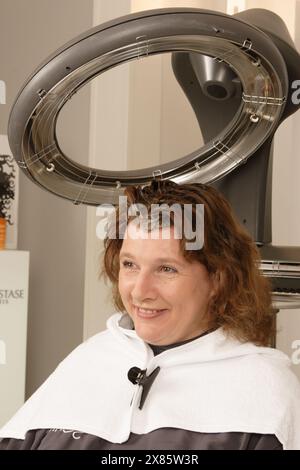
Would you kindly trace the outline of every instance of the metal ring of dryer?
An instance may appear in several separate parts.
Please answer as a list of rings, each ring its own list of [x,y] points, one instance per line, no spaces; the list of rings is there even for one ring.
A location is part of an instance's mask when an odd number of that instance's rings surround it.
[[[155,10],[136,13],[93,28],[60,49],[50,57],[34,72],[21,91],[13,107],[9,122],[9,140],[12,151],[20,167],[30,179],[50,192],[79,204],[97,205],[101,203],[116,203],[125,186],[136,184],[147,185],[153,178],[170,179],[179,184],[196,180],[207,184],[222,177],[247,160],[278,127],[288,90],[287,70],[281,54],[268,36],[257,28],[230,16],[205,10],[179,8]],[[100,74],[119,64],[155,54],[178,51],[203,54],[228,65],[238,77],[242,85],[242,98],[238,112],[222,132],[197,151],[172,162],[141,170],[129,171],[107,171],[88,167],[76,162],[62,152],[56,137],[56,123],[60,112],[65,104],[78,90]]]

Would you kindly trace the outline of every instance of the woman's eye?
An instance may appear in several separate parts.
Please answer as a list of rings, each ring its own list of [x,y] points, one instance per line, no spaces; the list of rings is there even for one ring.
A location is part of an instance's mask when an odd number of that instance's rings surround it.
[[[162,266],[161,269],[163,272],[168,273],[176,273],[177,271],[176,269],[168,266]]]
[[[131,268],[133,267],[133,263],[128,261],[123,261],[122,264],[125,268]]]
[[[130,261],[125,260],[121,262],[121,266],[125,268],[126,269],[135,269],[136,267],[134,263]],[[176,269],[169,266],[161,266],[159,269],[160,272],[169,273],[176,273],[177,271]]]

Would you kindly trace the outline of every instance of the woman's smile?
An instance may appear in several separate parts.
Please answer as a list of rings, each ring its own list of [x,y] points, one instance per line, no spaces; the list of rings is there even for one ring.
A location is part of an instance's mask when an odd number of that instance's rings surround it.
[[[134,306],[134,314],[139,317],[145,319],[151,319],[156,318],[161,316],[169,310],[165,309],[150,309],[140,308],[136,306]]]

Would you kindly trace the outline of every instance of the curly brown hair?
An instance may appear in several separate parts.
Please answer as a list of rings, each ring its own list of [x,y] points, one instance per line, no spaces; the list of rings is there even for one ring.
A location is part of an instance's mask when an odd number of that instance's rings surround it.
[[[259,267],[260,257],[257,247],[242,225],[236,220],[229,204],[217,190],[210,186],[198,183],[179,185],[170,181],[155,181],[151,184],[143,188],[139,186],[131,186],[126,188],[124,193],[127,197],[127,205],[142,203],[149,211],[152,204],[180,204],[181,208],[185,204],[192,204],[194,216],[196,209],[196,204],[203,204],[205,217],[204,232],[204,245],[202,249],[192,250],[185,250],[185,241],[184,232],[179,240],[183,256],[190,261],[197,261],[203,264],[215,281],[216,289],[209,303],[210,328],[216,328],[222,326],[224,331],[232,335],[241,341],[249,341],[260,346],[270,346],[276,330],[275,325],[275,316],[271,304],[271,287],[269,281],[260,274]],[[102,274],[112,282],[112,294],[115,307],[122,312],[126,312],[118,288],[119,264],[119,255],[123,240],[119,238],[112,238],[106,237],[104,241],[104,254],[102,262]],[[116,211],[117,228],[119,228],[119,207]]]

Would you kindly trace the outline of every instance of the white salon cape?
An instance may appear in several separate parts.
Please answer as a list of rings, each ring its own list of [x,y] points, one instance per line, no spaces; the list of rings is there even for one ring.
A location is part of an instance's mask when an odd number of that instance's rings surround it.
[[[116,313],[107,321],[107,330],[94,336],[75,349],[57,368],[43,384],[0,431],[0,437],[24,439],[27,431],[34,429],[71,429],[94,435],[114,443],[122,443],[128,440],[130,433],[145,434],[160,428],[176,428],[205,433],[240,432],[276,435],[284,449],[300,449],[300,385],[290,366],[290,359],[283,353],[275,349],[256,346],[249,342],[243,343],[225,334],[221,328],[180,346],[171,348],[154,357],[151,347],[139,338],[134,330],[124,326],[127,315]],[[148,376],[158,365],[160,370],[152,385],[143,407],[139,409],[142,387],[129,382],[127,375],[129,368],[136,367],[147,370]]]

